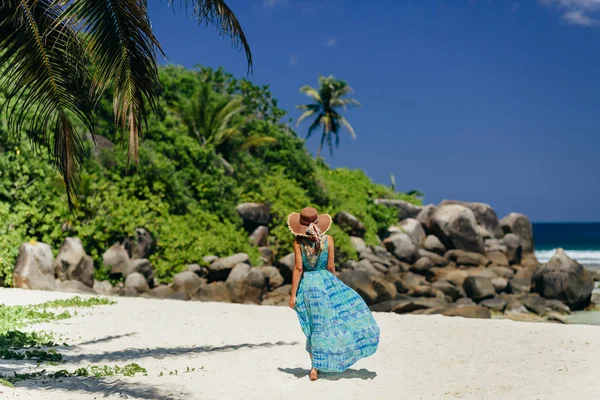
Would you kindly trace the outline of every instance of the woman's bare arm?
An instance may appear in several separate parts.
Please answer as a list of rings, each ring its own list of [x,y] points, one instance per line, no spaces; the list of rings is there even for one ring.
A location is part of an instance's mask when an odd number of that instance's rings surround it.
[[[301,251],[299,242],[296,240],[294,243],[294,251],[295,257],[293,273],[292,278],[292,282],[291,295],[289,305],[291,308],[295,308],[297,290],[298,288],[300,279],[303,272],[302,259]]]
[[[335,273],[335,261],[334,257],[335,257],[334,251],[335,251],[333,238],[330,236],[328,236],[328,255],[327,270],[331,272],[331,273]]]

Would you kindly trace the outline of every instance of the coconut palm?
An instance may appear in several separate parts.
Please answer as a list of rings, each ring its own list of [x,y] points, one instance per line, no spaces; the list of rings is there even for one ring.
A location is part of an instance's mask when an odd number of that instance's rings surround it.
[[[185,121],[193,135],[204,145],[209,145],[213,147],[222,160],[225,168],[229,173],[233,173],[233,169],[228,160],[233,153],[275,142],[276,138],[254,135],[247,135],[244,129],[249,119],[243,115],[244,109],[243,98],[239,96],[227,97],[214,92],[206,83],[202,88],[186,113]]]
[[[116,126],[128,140],[128,157],[137,162],[138,139],[150,114],[160,113],[159,97],[161,90],[158,74],[156,56],[164,53],[153,33],[147,10],[147,0],[0,0],[0,72],[0,94],[4,99],[0,104],[0,110],[6,114],[8,127],[13,134],[25,133],[35,145],[47,148],[65,181],[70,205],[73,198],[73,184],[81,165],[83,155],[82,140],[76,128],[82,124],[94,135],[95,131],[94,105],[109,86],[114,90],[113,105]],[[179,0],[182,7],[191,8],[195,19],[215,24],[220,34],[231,37],[235,45],[245,50],[249,69],[253,63],[247,40],[238,20],[224,0]],[[174,6],[175,0],[165,0],[166,5]]]
[[[337,79],[331,75],[327,77],[319,76],[319,90],[308,86],[303,86],[299,91],[310,97],[315,103],[296,106],[298,109],[307,110],[297,119],[297,126],[304,120],[309,117],[315,116],[315,119],[309,127],[307,135],[307,140],[311,136],[315,129],[322,125],[323,130],[319,147],[317,153],[317,157],[319,157],[323,146],[326,140],[331,155],[333,152],[333,137],[335,137],[335,146],[338,147],[339,143],[339,132],[342,125],[349,131],[352,138],[356,137],[354,130],[347,120],[340,113],[340,109],[346,111],[348,106],[360,106],[360,103],[356,100],[347,96],[351,94],[352,90],[348,83]]]

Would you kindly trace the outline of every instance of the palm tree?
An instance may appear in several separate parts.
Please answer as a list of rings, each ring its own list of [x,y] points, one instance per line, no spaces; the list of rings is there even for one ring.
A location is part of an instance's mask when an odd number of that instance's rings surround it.
[[[268,136],[246,135],[244,129],[250,119],[243,116],[244,108],[242,96],[227,97],[215,93],[208,84],[204,84],[197,96],[191,103],[191,107],[186,113],[185,121],[193,135],[204,145],[211,145],[220,157],[227,172],[233,174],[233,169],[228,159],[235,152],[252,148],[275,142],[277,139]]]
[[[347,82],[336,79],[331,75],[327,77],[319,76],[319,90],[308,86],[301,87],[300,91],[314,100],[314,103],[296,106],[299,109],[307,110],[297,119],[297,126],[306,118],[316,115],[315,119],[310,126],[306,138],[308,139],[316,128],[322,125],[323,131],[319,147],[317,153],[317,157],[320,156],[323,145],[326,140],[332,155],[333,151],[332,136],[335,136],[335,146],[338,147],[339,143],[339,131],[341,126],[344,126],[349,132],[353,139],[356,137],[354,130],[347,120],[339,112],[340,108],[346,111],[348,106],[360,106],[360,104],[356,99],[346,97],[353,92]]]
[[[116,126],[128,140],[128,159],[138,162],[138,139],[150,114],[161,114],[159,96],[161,91],[156,60],[157,53],[165,55],[153,33],[147,10],[147,0],[0,0],[0,72],[0,94],[4,99],[0,104],[0,110],[6,113],[9,130],[18,137],[22,131],[38,146],[48,150],[65,183],[70,206],[73,206],[74,183],[81,165],[83,154],[82,140],[75,126],[82,123],[93,135],[95,131],[94,105],[109,86],[114,90],[113,105]],[[249,71],[252,65],[252,57],[247,40],[238,20],[224,0],[178,0],[182,7],[191,7],[195,20],[213,23],[221,35],[229,36],[238,48],[243,48],[246,54]],[[168,6],[174,6],[175,0],[165,0]]]

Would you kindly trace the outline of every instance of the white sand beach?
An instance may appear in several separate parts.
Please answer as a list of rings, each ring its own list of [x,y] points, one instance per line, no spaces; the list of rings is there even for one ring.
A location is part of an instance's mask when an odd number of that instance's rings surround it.
[[[91,364],[124,365],[134,362],[147,369],[149,376],[98,378],[72,378],[23,381],[15,389],[0,387],[0,399],[120,399],[124,398],[175,399],[384,399],[429,400],[450,399],[505,400],[600,399],[600,327],[516,322],[505,320],[477,320],[438,316],[403,316],[391,314],[374,314],[382,331],[380,347],[376,355],[360,361],[345,373],[322,375],[318,382],[310,382],[308,378],[309,359],[304,349],[304,338],[294,312],[289,308],[133,298],[115,298],[118,304],[79,310],[74,318],[34,326],[61,334],[71,346],[59,349],[65,355],[63,365],[42,368],[71,370]],[[0,301],[4,304],[31,304],[74,295],[63,293],[0,289]],[[28,362],[3,360],[0,365],[4,375]],[[196,371],[185,372],[188,367]]]

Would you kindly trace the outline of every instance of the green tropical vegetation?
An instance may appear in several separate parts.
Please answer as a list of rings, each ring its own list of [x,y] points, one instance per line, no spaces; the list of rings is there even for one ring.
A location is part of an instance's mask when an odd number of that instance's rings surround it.
[[[146,227],[156,239],[156,249],[151,258],[159,280],[167,282],[190,263],[201,263],[205,255],[225,256],[240,252],[248,252],[255,266],[260,264],[259,252],[249,242],[236,206],[243,202],[265,202],[270,204],[273,217],[270,227],[269,244],[279,258],[291,251],[292,239],[284,221],[289,213],[308,205],[333,215],[342,210],[357,216],[367,227],[366,241],[373,244],[377,242],[377,233],[397,220],[394,210],[372,203],[374,198],[397,198],[419,203],[416,197],[395,192],[389,186],[374,184],[362,171],[330,168],[322,159],[313,157],[288,123],[282,122],[287,113],[279,108],[268,87],[255,85],[219,69],[166,66],[158,70],[163,91],[158,100],[163,113],[158,118],[150,119],[139,149],[140,166],[134,169],[127,163],[128,141],[114,124],[113,93],[109,87],[97,105],[97,145],[86,134],[82,141],[84,155],[80,180],[77,184],[77,208],[71,211],[67,203],[67,187],[53,166],[53,158],[26,139],[12,136],[6,111],[0,115],[0,276],[6,286],[11,284],[11,276],[20,244],[33,240],[45,242],[57,251],[65,237],[74,236],[81,239],[88,254],[94,259],[99,280],[107,276],[102,261],[102,253],[115,243],[134,233],[135,227]],[[348,236],[334,226],[333,231],[341,260],[357,257]]]
[[[297,119],[297,127],[306,119],[310,117],[315,117],[308,129],[307,139],[311,137],[314,131],[322,125],[322,132],[319,146],[317,152],[317,157],[320,156],[323,146],[326,142],[331,154],[333,154],[334,139],[336,148],[339,146],[339,132],[342,126],[346,128],[350,134],[352,138],[357,138],[353,128],[343,115],[339,114],[341,110],[346,111],[349,106],[360,106],[360,103],[355,99],[348,97],[353,91],[346,81],[337,79],[332,75],[326,77],[320,76],[318,89],[308,86],[304,86],[299,90],[312,99],[313,103],[296,106],[299,109],[305,110],[303,114]]]
[[[7,129],[17,136],[25,134],[36,147],[47,149],[50,160],[62,174],[70,204],[76,189],[75,181],[84,160],[84,145],[79,134],[86,131],[93,134],[97,132],[96,101],[110,89],[113,108],[112,122],[126,140],[128,159],[138,160],[139,139],[150,114],[158,115],[162,113],[160,98],[162,89],[157,66],[157,54],[165,55],[153,32],[147,9],[147,1],[115,0],[0,0],[0,72],[0,91],[6,99],[0,105],[8,117],[6,121]],[[253,64],[249,45],[238,19],[223,0],[168,0],[163,3],[173,8],[176,3],[199,22],[213,23],[220,34],[231,37],[234,44],[245,51],[249,68]]]

